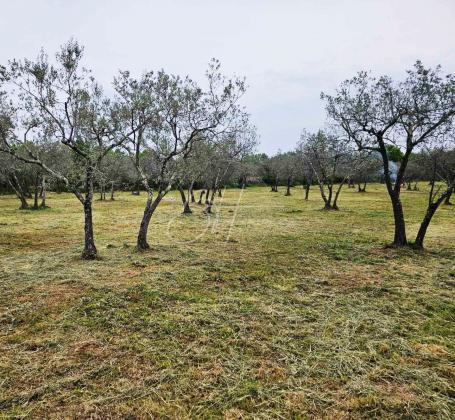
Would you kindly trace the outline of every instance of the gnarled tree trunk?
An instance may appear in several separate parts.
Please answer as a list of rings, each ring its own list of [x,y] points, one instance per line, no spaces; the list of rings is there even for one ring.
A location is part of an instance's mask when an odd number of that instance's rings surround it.
[[[206,207],[204,211],[207,214],[211,214],[212,212],[212,208],[215,198],[215,196],[217,189],[215,186],[211,191],[211,195],[207,194],[206,199]],[[207,202],[207,197],[209,197],[209,199]]]
[[[141,251],[149,249],[150,247],[147,241],[148,229],[151,218],[156,208],[164,196],[163,191],[159,190],[157,197],[153,201],[153,195],[152,191],[148,191],[148,197],[141,222],[138,234],[137,241],[137,249]]]
[[[106,197],[105,190],[105,182],[103,178],[100,182],[100,201],[105,201]]]
[[[397,246],[405,246],[408,244],[407,240],[405,223],[403,209],[401,201],[399,195],[393,194],[389,196],[391,198],[394,217],[394,240],[392,245]]]
[[[358,191],[359,193],[363,193],[366,192],[367,181],[366,183],[365,181],[362,187],[360,181],[358,184]]]
[[[133,186],[132,193],[134,195],[140,195],[140,186],[142,181],[139,178]]]
[[[332,209],[335,210],[339,210],[339,208],[337,204],[339,196],[341,192],[342,188],[344,184],[344,180],[343,182],[341,182],[335,194],[334,199],[332,205]],[[354,186],[353,187],[354,189]]]
[[[308,200],[309,196],[310,189],[311,185],[309,183],[304,186],[305,190],[305,195],[304,199],[307,200]]]
[[[41,198],[42,200],[40,206],[42,208],[47,208],[46,201],[47,186],[46,185],[46,177],[44,174],[42,178],[41,191]]]
[[[114,181],[111,181],[111,190],[110,199],[111,201],[115,201],[114,193],[115,193],[114,185]]]
[[[403,180],[407,164],[411,151],[408,149],[402,158],[400,166],[396,176],[395,183],[393,184],[390,174],[389,164],[389,160],[385,146],[383,142],[382,137],[378,137],[378,140],[381,147],[380,152],[383,160],[384,178],[389,196],[392,204],[394,219],[394,239],[391,245],[399,247],[408,245],[404,215],[402,204],[400,198],[401,187]]]
[[[201,205],[203,204],[202,201],[206,192],[205,190],[202,190],[200,193],[199,199],[197,204]]]
[[[449,192],[445,198],[444,203],[446,205],[452,205],[451,201],[450,200],[453,193],[453,189],[450,189]]]
[[[82,259],[95,259],[97,256],[97,250],[94,242],[93,223],[92,212],[93,190],[93,169],[90,165],[86,171],[86,193],[85,198],[83,203],[84,211],[84,216],[85,222],[84,229],[85,235],[84,250],[82,254]]]
[[[285,196],[291,196],[291,179],[289,176],[287,179],[287,186]]]
[[[178,186],[178,189],[180,193],[182,201],[183,207],[183,214],[191,214],[192,212],[184,190],[182,186]]]
[[[9,184],[16,194],[17,198],[19,199],[21,204],[20,205],[19,209],[22,210],[29,209],[29,205],[28,204],[26,195],[16,175],[12,174],[9,178],[8,180]]]
[[[278,192],[278,177],[275,178],[274,186],[274,190],[273,190],[274,192]]]
[[[434,215],[441,203],[445,200],[448,195],[452,193],[452,189],[449,189],[440,196],[435,202],[430,202],[425,215],[415,239],[414,246],[418,248],[423,248],[423,244],[427,230]],[[430,200],[431,201],[431,197]]]
[[[189,194],[191,198],[191,203],[195,203],[196,202],[194,194],[194,182],[195,181],[191,182],[189,189]]]
[[[34,201],[33,210],[38,210],[39,208],[39,203],[38,205],[40,189],[39,180],[39,175],[37,174],[35,178],[34,193]]]
[[[320,182],[320,188],[321,196],[324,202],[324,210],[331,210],[332,208],[332,202],[333,190],[333,186],[330,184],[327,185],[328,191],[329,191],[328,196],[325,193],[324,188],[324,184],[321,184]]]
[[[84,214],[85,224],[84,228],[85,236],[84,250],[81,256],[85,259],[95,259],[97,255],[97,250],[94,241],[93,225],[92,212],[92,199],[86,199],[84,203]]]

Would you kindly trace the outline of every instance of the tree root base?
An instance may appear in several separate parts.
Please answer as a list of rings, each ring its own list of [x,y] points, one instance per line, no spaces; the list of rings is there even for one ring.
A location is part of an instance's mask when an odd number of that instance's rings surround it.
[[[94,260],[101,260],[101,258],[97,253],[93,254],[94,253],[88,253],[84,252],[81,254],[81,258],[84,260],[89,260],[87,261]]]

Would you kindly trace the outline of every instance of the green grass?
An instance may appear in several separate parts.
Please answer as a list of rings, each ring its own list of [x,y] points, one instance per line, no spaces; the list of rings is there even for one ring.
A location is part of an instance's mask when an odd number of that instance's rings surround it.
[[[302,188],[294,188],[291,198],[265,188],[253,187],[246,189],[237,208],[240,190],[229,189],[212,217],[203,216],[201,206],[193,205],[194,214],[184,217],[177,194],[168,195],[153,217],[149,232],[150,252],[138,253],[133,249],[145,198],[122,193],[115,202],[95,202],[95,237],[101,260],[81,261],[83,220],[81,205],[70,194],[50,194],[48,202],[52,209],[38,212],[17,210],[18,202],[12,196],[0,197],[0,417],[153,418],[396,418],[451,418],[455,411],[455,207],[444,206],[438,211],[428,233],[425,251],[400,250],[383,247],[393,238],[393,219],[384,186],[373,185],[365,195],[345,188],[340,198],[340,212],[321,212],[322,202],[315,188],[305,203]],[[426,202],[426,192],[403,192],[409,237],[415,236]]]

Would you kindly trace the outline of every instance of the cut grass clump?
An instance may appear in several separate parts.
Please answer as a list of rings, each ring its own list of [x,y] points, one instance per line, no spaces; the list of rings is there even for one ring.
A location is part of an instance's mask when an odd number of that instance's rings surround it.
[[[371,184],[367,195],[346,190],[340,195],[340,212],[321,212],[322,200],[313,190],[307,202],[297,191],[290,197],[268,192],[268,188],[252,187],[244,191],[239,208],[234,209],[241,190],[226,190],[222,206],[214,206],[214,215],[208,219],[197,214],[203,209],[193,205],[193,216],[182,218],[177,194],[154,214],[150,226],[150,251],[138,254],[133,248],[145,197],[119,194],[114,202],[94,203],[95,240],[103,259],[87,262],[79,259],[84,224],[79,203],[68,194],[50,194],[52,209],[45,212],[19,212],[14,197],[0,196],[0,417],[69,418],[398,418],[452,418],[455,411],[455,335],[454,331],[455,231],[455,207],[440,209],[430,227],[425,251],[385,248],[393,234],[393,222],[385,187]],[[402,193],[410,236],[414,235],[425,207],[425,195]],[[169,222],[177,220],[179,229],[169,230]]]

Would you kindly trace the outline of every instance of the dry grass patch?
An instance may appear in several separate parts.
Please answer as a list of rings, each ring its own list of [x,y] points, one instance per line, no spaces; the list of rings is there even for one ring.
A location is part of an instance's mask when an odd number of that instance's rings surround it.
[[[240,190],[230,189],[212,217],[201,214],[204,207],[193,205],[194,214],[183,217],[176,193],[160,206],[150,225],[151,250],[140,254],[134,251],[135,236],[145,198],[120,193],[115,202],[95,202],[95,234],[101,260],[81,262],[83,215],[79,203],[68,194],[50,194],[51,211],[20,212],[13,197],[0,197],[0,351],[0,411],[4,417],[60,418],[63,414],[70,418],[369,418],[373,417],[450,418],[454,414],[455,380],[454,288],[455,284],[455,208],[440,208],[430,229],[426,252],[385,248],[393,232],[391,213],[384,186],[374,185],[363,195],[347,189],[342,193],[339,212],[321,212],[321,199],[314,190],[305,203],[302,190],[294,187],[291,198],[264,188],[248,188],[242,196],[240,208],[236,208]],[[402,193],[410,234],[414,234],[424,208],[425,194]]]

